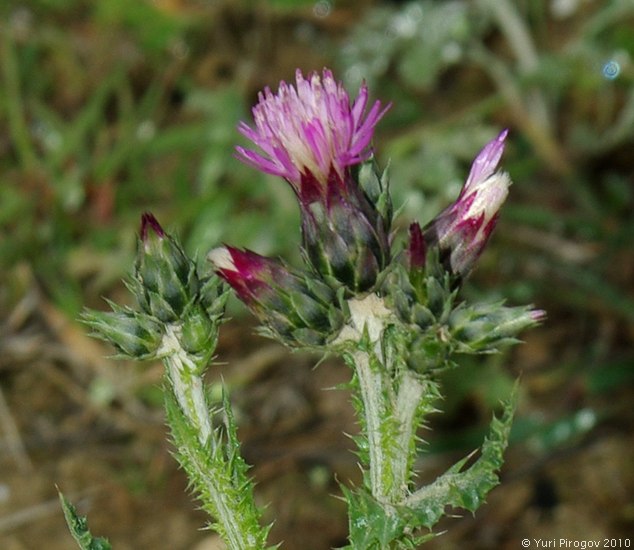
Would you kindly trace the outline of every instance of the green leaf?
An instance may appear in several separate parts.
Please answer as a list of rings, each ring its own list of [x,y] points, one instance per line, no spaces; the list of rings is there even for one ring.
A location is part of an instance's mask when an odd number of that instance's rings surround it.
[[[472,455],[467,456],[456,463],[432,483],[420,489],[406,499],[399,509],[404,516],[410,515],[409,523],[411,528],[419,527],[432,528],[444,514],[446,506],[461,508],[474,512],[484,501],[488,492],[499,483],[497,472],[503,464],[503,454],[507,446],[517,395],[517,384],[511,396],[504,406],[501,418],[494,417],[490,426],[490,431],[481,449],[480,456],[471,466],[462,470]]]
[[[97,538],[93,537],[88,528],[86,518],[78,515],[76,508],[67,500],[61,492],[58,493],[66,521],[73,537],[82,550],[109,550],[112,548],[107,539],[99,537]]]
[[[349,539],[351,544],[348,548],[356,550],[364,550],[389,548],[391,543],[403,537],[406,524],[401,516],[396,513],[389,513],[369,494],[364,489],[354,493],[342,485],[343,495],[349,506]]]

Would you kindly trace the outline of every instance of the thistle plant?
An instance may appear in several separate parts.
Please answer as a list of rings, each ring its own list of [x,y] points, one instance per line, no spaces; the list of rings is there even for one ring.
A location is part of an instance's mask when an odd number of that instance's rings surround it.
[[[402,238],[392,231],[393,213],[388,173],[377,168],[371,145],[374,129],[389,107],[376,100],[370,107],[368,87],[362,85],[354,102],[328,69],[305,77],[297,70],[295,85],[281,82],[276,93],[266,87],[253,110],[254,127],[241,123],[238,130],[253,143],[254,149],[237,147],[237,158],[255,168],[285,180],[296,195],[301,213],[302,268],[225,244],[209,251],[207,270],[188,258],[176,239],[166,233],[151,214],[143,215],[136,265],[128,286],[139,302],[136,309],[111,304],[112,312],[87,311],[83,318],[96,335],[112,343],[122,356],[139,359],[160,358],[165,364],[165,403],[176,456],[213,521],[211,525],[232,549],[265,549],[269,526],[262,526],[246,464],[242,459],[229,397],[213,403],[202,379],[212,361],[227,296],[231,290],[258,318],[263,333],[290,348],[340,356],[351,372],[352,403],[359,419],[359,433],[354,438],[364,479],[359,487],[341,486],[349,511],[349,549],[413,548],[435,535],[433,528],[450,507],[474,512],[497,483],[514,411],[515,395],[510,395],[499,418],[494,418],[477,457],[465,456],[429,485],[419,485],[414,467],[419,451],[419,436],[429,414],[436,412],[442,394],[438,373],[455,366],[456,355],[491,353],[516,342],[518,333],[544,320],[545,312],[529,307],[509,307],[501,303],[468,303],[460,298],[460,289],[479,258],[495,226],[511,182],[508,174],[497,171],[507,135],[505,130],[483,148],[474,161],[465,184],[456,201],[425,226],[414,221]]]

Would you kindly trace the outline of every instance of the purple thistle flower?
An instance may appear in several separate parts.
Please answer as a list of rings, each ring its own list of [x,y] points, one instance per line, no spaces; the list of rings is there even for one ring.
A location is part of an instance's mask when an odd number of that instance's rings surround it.
[[[255,122],[255,129],[242,122],[238,130],[263,152],[237,147],[238,159],[267,173],[283,177],[290,183],[297,194],[301,196],[302,176],[310,175],[325,188],[332,169],[343,181],[347,167],[361,163],[371,156],[370,143],[372,139],[374,128],[389,106],[383,109],[377,100],[364,117],[368,101],[368,87],[363,84],[355,101],[351,104],[350,99],[342,84],[335,81],[331,70],[324,69],[321,77],[314,71],[306,80],[298,68],[296,72],[296,87],[281,81],[276,95],[268,87],[258,95],[259,102],[252,110]]]
[[[486,145],[473,162],[469,176],[456,201],[429,223],[424,232],[425,239],[430,246],[438,246],[449,263],[449,267],[454,274],[463,277],[469,273],[485,246],[497,222],[499,210],[506,198],[511,181],[508,174],[495,171],[502,155],[508,130],[504,130],[493,140]]]
[[[325,68],[321,76],[315,72],[305,79],[299,69],[296,73],[296,87],[282,81],[276,94],[267,88],[259,94],[259,102],[253,109],[255,129],[242,122],[238,130],[256,145],[260,151],[236,147],[239,159],[265,172],[285,178],[296,193],[301,211],[303,245],[305,256],[315,271],[332,286],[344,285],[353,292],[368,291],[376,281],[378,274],[388,263],[390,254],[388,237],[391,220],[391,202],[379,176],[366,174],[363,178],[350,168],[369,160],[372,152],[370,146],[375,126],[387,109],[377,100],[368,111],[368,88],[363,84],[355,101],[351,102],[341,83],[336,82],[331,71]]]

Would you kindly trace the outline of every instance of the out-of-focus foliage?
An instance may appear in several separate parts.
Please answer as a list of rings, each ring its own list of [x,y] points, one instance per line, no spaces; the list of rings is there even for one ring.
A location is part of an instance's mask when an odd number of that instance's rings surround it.
[[[168,224],[178,225],[190,250],[201,256],[224,239],[266,251],[287,248],[294,235],[283,228],[295,216],[291,198],[271,187],[271,182],[232,158],[238,120],[248,117],[241,81],[204,83],[193,79],[196,52],[191,45],[204,23],[187,16],[177,17],[149,3],[101,2],[85,5],[81,2],[41,2],[33,6],[4,4],[1,28],[0,145],[0,235],[0,267],[5,269],[21,261],[28,261],[48,293],[70,314],[75,314],[89,297],[102,293],[128,270],[134,250],[134,234],[141,211],[152,209]],[[275,201],[277,217],[270,216],[269,206]],[[211,12],[207,24],[222,16]],[[81,19],[86,23],[85,36],[81,31]]]

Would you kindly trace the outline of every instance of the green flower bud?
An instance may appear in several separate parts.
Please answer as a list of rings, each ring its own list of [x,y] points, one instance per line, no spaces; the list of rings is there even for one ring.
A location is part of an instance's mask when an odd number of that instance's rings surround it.
[[[182,321],[180,342],[183,349],[191,354],[206,354],[208,351],[211,359],[211,350],[215,350],[218,334],[218,328],[217,323],[212,320],[204,309],[199,304],[193,307],[183,316]]]
[[[409,250],[398,258],[383,282],[382,289],[386,296],[387,302],[403,322],[417,325],[424,330],[435,324],[444,324],[452,310],[457,290],[452,290],[450,275],[440,269],[435,251],[427,255],[424,269],[418,264],[412,262],[412,252]]]
[[[452,312],[449,318],[448,325],[451,335],[458,343],[457,351],[468,352],[489,352],[494,351],[503,346],[518,342],[516,336],[522,331],[541,323],[545,318],[545,312],[527,307],[506,307],[499,303],[493,304],[478,304],[474,306],[461,305]]]
[[[82,316],[82,321],[92,328],[93,335],[112,344],[124,356],[136,359],[146,359],[154,357],[161,344],[163,333],[163,327],[159,322],[147,314],[135,312],[127,308],[123,308],[111,303],[112,312],[101,312],[92,310],[84,312]]]
[[[199,283],[196,273],[195,265],[188,258],[178,243],[164,232],[153,214],[145,213],[142,218],[139,244],[135,269],[135,277],[141,289],[137,294],[141,307],[148,313],[165,322],[172,322],[177,320],[194,299],[198,291]]]
[[[241,250],[231,247],[221,247],[211,251],[208,256],[217,272],[234,290],[238,296],[260,319],[269,331],[278,336],[290,345],[319,345],[338,332],[343,323],[343,314],[336,305],[340,299],[335,292],[323,282],[304,273],[293,270],[280,261],[264,257],[247,250]]]

